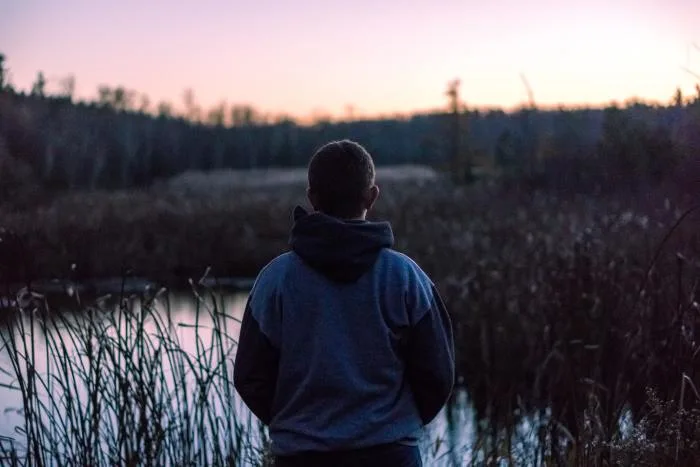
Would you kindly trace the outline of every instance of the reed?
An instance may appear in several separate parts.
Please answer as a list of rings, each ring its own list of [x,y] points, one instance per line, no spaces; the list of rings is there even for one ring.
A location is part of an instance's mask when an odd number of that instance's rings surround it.
[[[385,188],[374,217],[391,220],[397,237],[397,248],[408,253],[434,278],[451,312],[456,336],[459,385],[468,395],[475,433],[468,449],[444,457],[446,438],[431,440],[441,461],[454,458],[454,465],[507,463],[511,465],[637,465],[642,452],[649,465],[692,465],[699,458],[697,440],[699,399],[692,388],[700,387],[700,222],[679,200],[651,190],[644,196],[620,193],[605,196],[562,195],[548,191],[512,191],[499,186],[456,187],[434,180],[422,184],[402,182]],[[24,410],[74,414],[61,418],[53,432],[68,433],[72,444],[53,440],[38,420],[26,423],[27,451],[35,456],[69,445],[72,455],[100,456],[108,462],[137,451],[146,457],[180,449],[182,457],[196,463],[213,460],[215,449],[199,451],[200,443],[211,442],[210,433],[239,433],[228,440],[239,454],[239,445],[259,430],[251,421],[228,416],[219,423],[204,412],[212,404],[226,404],[230,360],[225,333],[202,334],[193,348],[183,354],[165,322],[158,325],[157,337],[139,330],[139,323],[157,323],[148,301],[133,309],[121,305],[114,311],[82,303],[70,312],[47,312],[40,305],[4,335],[28,336],[28,329],[66,328],[67,335],[47,331],[32,336],[48,335],[40,347],[62,352],[62,338],[75,340],[84,351],[51,363],[62,384],[26,363],[38,343],[32,340],[4,342],[15,356],[10,373],[19,374],[14,385],[24,396]],[[291,208],[303,200],[303,186],[179,194],[166,186],[142,192],[94,193],[60,199],[34,212],[8,214],[4,219],[16,232],[34,265],[22,270],[64,270],[79,255],[92,267],[87,273],[118,271],[119,251],[133,267],[146,273],[178,269],[184,275],[211,268],[212,275],[254,275],[260,266],[286,248]],[[105,444],[119,447],[109,459],[97,448],[88,423],[113,426]],[[208,307],[200,316],[210,316],[211,327],[226,326],[231,321],[204,293]],[[62,393],[80,394],[79,390],[95,396],[47,401],[38,396],[51,384]],[[454,429],[473,423],[456,415],[450,418]],[[77,325],[71,317],[102,316]],[[248,458],[261,451],[240,447]],[[173,394],[162,381],[177,381]],[[231,454],[230,446],[222,446],[220,458]],[[173,374],[159,373],[158,368],[174,368]],[[96,417],[95,407],[112,415]],[[226,368],[210,363],[223,357]]]
[[[0,439],[0,453],[3,465],[228,465],[267,465],[267,432],[242,406],[235,394],[232,376],[235,339],[231,332],[238,320],[228,314],[216,296],[193,287],[198,305],[193,323],[171,321],[169,310],[163,311],[162,291],[149,297],[135,296],[104,297],[92,303],[85,303],[77,295],[70,306],[50,309],[46,301],[36,294],[25,296],[25,301],[5,310],[16,314],[6,319],[1,332],[3,352],[8,355],[10,368],[2,369],[8,381],[2,385],[20,395],[23,423],[12,438]],[[191,327],[186,336],[194,336],[194,342],[184,342],[180,329]]]

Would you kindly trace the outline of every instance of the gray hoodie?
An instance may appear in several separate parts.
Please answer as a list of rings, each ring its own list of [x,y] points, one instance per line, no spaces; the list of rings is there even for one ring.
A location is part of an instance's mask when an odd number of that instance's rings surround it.
[[[252,289],[243,318],[234,371],[235,387],[247,406],[269,429],[274,455],[290,455],[307,452],[354,449],[394,442],[416,442],[422,427],[436,416],[449,397],[454,381],[454,356],[452,330],[448,314],[433,283],[413,260],[393,250],[393,234],[389,224],[364,221],[344,221],[319,213],[309,214],[297,207],[290,241],[291,251],[276,258],[261,271]]]

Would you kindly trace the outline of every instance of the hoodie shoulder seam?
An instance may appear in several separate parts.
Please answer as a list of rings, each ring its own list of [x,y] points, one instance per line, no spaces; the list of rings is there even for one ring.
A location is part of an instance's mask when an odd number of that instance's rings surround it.
[[[420,266],[416,261],[406,254],[399,251],[393,249],[387,248],[387,250],[395,255],[405,262],[403,263],[408,266],[421,282],[426,282],[430,287],[435,285],[433,281],[429,276]]]
[[[256,280],[251,289],[251,293],[259,286],[268,287],[273,286],[277,288],[284,280],[287,273],[291,252],[286,252],[276,257],[263,267],[259,273]]]

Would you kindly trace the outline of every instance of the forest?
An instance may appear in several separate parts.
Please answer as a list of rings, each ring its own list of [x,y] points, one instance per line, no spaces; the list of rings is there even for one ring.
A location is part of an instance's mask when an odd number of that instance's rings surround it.
[[[48,96],[42,72],[30,91],[18,91],[0,80],[0,149],[12,170],[3,170],[1,177],[25,177],[44,188],[64,190],[120,189],[147,186],[155,181],[190,171],[304,166],[314,149],[330,139],[349,138],[362,142],[373,154],[378,165],[419,164],[450,172],[453,178],[466,181],[484,176],[505,175],[512,179],[581,190],[601,190],[614,185],[627,185],[661,180],[677,168],[677,164],[700,147],[700,85],[694,96],[683,96],[678,89],[665,105],[633,101],[600,108],[539,109],[534,102],[513,111],[472,109],[459,99],[458,88],[449,88],[444,110],[394,118],[336,121],[326,118],[304,125],[288,117],[264,117],[249,105],[220,105],[206,112],[201,111],[190,89],[184,92],[184,111],[175,115],[173,104],[161,103],[153,110],[147,97],[121,87],[100,86],[93,101],[74,101],[75,79],[62,79],[62,91]],[[5,191],[17,183],[5,178],[1,181]]]

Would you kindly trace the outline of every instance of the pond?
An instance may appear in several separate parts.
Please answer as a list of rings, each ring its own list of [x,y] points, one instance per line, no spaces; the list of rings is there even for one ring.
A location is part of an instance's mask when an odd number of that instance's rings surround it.
[[[158,291],[147,285],[145,293],[127,295],[121,292],[87,298],[69,287],[67,292],[32,297],[39,310],[3,318],[0,348],[0,444],[6,450],[11,445],[21,452],[27,449],[27,440],[33,438],[43,445],[58,445],[75,450],[72,458],[91,463],[107,462],[129,451],[157,451],[153,445],[156,436],[138,435],[138,431],[160,430],[160,449],[170,454],[152,459],[163,461],[191,458],[194,462],[217,462],[216,457],[201,457],[205,445],[210,452],[246,451],[237,461],[240,466],[257,463],[266,435],[236,395],[230,377],[240,323],[247,298],[246,292],[229,288],[193,286],[190,290]],[[460,393],[449,417],[446,410],[428,427],[421,445],[427,465],[464,465],[470,461],[475,432],[473,416],[466,394]],[[32,423],[26,426],[22,395],[32,388],[38,395],[29,403]],[[80,458],[79,449],[95,451],[95,458]],[[48,303],[51,312],[41,313],[42,303]]]

